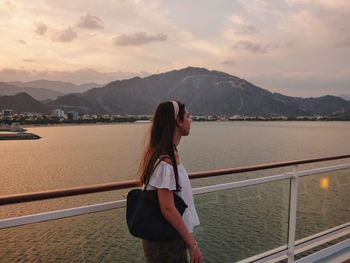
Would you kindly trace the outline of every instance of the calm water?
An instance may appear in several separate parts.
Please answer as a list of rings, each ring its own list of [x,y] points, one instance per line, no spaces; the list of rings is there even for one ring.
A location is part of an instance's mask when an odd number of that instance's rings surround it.
[[[73,126],[28,128],[28,131],[40,135],[42,139],[34,141],[0,141],[1,195],[77,186],[135,178],[138,163],[149,124],[122,124],[116,125]],[[345,154],[350,153],[350,122],[214,122],[198,123],[194,122],[192,127],[190,136],[182,139],[179,149],[183,163],[189,172],[250,165],[271,162]],[[285,244],[288,228],[289,181],[283,181],[264,185],[196,196],[195,200],[201,221],[201,226],[197,228],[195,233],[200,243],[207,262],[232,262]],[[0,262],[130,262],[143,262],[140,245],[137,240],[129,236],[125,228],[125,211],[122,209],[20,227],[0,231]],[[297,238],[301,238],[350,220],[349,197],[348,190],[350,183],[349,170],[335,173],[316,175],[300,180],[300,193],[298,201],[298,215]],[[22,215],[123,198],[126,191],[113,192],[2,207],[0,209],[0,218]],[[194,187],[216,182],[224,182],[279,173],[285,170],[274,170],[265,172],[223,176],[213,179],[206,179],[191,181]],[[328,190],[320,189],[319,184],[323,177],[331,181]]]

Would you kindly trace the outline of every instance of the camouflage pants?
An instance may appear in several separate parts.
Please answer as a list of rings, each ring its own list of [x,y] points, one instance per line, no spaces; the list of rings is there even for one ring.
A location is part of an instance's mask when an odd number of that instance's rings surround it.
[[[142,240],[143,249],[147,263],[188,263],[187,248],[185,243],[182,239],[178,239],[170,242],[153,242],[145,240]]]

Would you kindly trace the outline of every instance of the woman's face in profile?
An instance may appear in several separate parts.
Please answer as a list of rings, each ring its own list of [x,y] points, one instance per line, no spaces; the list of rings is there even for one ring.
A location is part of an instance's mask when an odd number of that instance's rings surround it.
[[[189,135],[190,131],[191,121],[189,113],[187,109],[185,109],[184,118],[182,122],[180,120],[180,124],[183,124],[180,127],[181,134],[182,136],[186,136]]]

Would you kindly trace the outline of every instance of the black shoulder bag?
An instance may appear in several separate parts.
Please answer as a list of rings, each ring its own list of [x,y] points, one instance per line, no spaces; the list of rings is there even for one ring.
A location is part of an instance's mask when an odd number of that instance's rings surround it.
[[[133,236],[147,240],[157,242],[171,241],[179,237],[179,235],[175,228],[164,218],[161,212],[158,200],[157,190],[151,190],[147,191],[146,188],[147,183],[144,188],[144,190],[140,189],[135,189],[130,191],[127,196],[126,219],[129,231]],[[187,206],[183,199],[174,193],[174,205],[182,216]]]

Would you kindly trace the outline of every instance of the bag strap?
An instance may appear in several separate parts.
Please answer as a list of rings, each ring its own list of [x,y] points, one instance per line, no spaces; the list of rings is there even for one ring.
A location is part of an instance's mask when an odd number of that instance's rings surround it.
[[[158,159],[158,160],[155,165],[155,168],[153,170],[159,165],[161,161],[165,160],[163,159],[169,159],[170,161],[170,156],[168,155],[161,155]],[[143,191],[147,191],[146,188],[149,183],[150,179],[150,176],[149,178],[145,184],[144,185]]]

